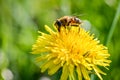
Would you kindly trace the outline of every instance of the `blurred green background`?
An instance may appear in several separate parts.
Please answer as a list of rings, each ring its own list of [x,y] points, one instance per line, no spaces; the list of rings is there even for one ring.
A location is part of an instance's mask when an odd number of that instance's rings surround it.
[[[52,28],[53,23],[56,19],[61,17],[65,15],[77,16],[81,19],[85,21],[86,21],[86,27],[90,29],[92,34],[93,32],[97,38],[101,41],[101,43],[105,44],[107,37],[115,16],[119,2],[118,0],[0,0],[0,80],[50,80],[49,77],[52,80],[59,80],[54,77],[48,76],[47,73],[40,73],[40,69],[39,68],[34,62],[31,52],[32,45],[34,44],[36,39],[38,35],[38,30],[45,31],[44,26],[45,24],[51,27]],[[103,76],[103,80],[120,80],[120,19],[119,13],[118,17],[119,19],[116,20],[117,24],[116,24],[114,32],[108,44],[109,52],[111,54],[110,58],[112,61],[110,68],[110,70],[106,70],[107,76]],[[49,78],[45,79],[43,76],[47,76]],[[95,79],[98,80],[100,79]]]

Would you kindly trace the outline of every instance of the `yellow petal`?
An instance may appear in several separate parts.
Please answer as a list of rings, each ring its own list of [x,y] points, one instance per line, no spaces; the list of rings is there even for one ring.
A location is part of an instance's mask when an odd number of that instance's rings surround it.
[[[54,65],[53,62],[53,60],[50,60],[48,61],[41,66],[41,72],[43,72],[47,69],[48,69],[50,65]]]
[[[50,28],[48,27],[50,26],[45,25],[45,29],[51,34],[52,34],[56,33]]]
[[[88,72],[85,67],[81,65],[81,71],[83,75],[83,76],[85,79],[86,80],[90,80],[90,78],[88,74]]]
[[[69,73],[68,66],[69,65],[65,64],[63,66],[62,74],[60,80],[67,80],[68,78]]]
[[[104,75],[105,75],[107,74],[102,71],[96,66],[94,66],[94,69],[98,70],[96,71]]]
[[[76,69],[78,76],[78,80],[82,80],[82,78],[81,69],[78,65]]]
[[[71,79],[71,80],[75,80],[74,73],[74,65],[70,64],[68,68],[70,73],[69,75]]]
[[[60,70],[61,64],[57,64],[59,65],[54,65],[50,67],[49,66],[48,74],[50,75],[54,75],[52,74],[56,73],[56,70],[57,72],[59,68]]]
[[[44,56],[40,56],[35,59],[36,62],[40,62],[46,59],[46,55]]]
[[[95,72],[100,79],[100,80],[104,80],[103,79],[99,73],[98,67],[97,69],[94,65],[93,68]]]

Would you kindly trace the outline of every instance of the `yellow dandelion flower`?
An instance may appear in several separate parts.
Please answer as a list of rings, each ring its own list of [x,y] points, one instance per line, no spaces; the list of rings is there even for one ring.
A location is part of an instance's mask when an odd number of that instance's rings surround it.
[[[51,75],[55,73],[60,69],[62,69],[62,73],[60,79],[61,80],[75,80],[76,76],[78,80],[82,80],[83,78],[86,80],[90,80],[90,78],[89,76],[91,72],[93,72],[101,79],[99,80],[103,80],[101,76],[101,74],[106,75],[106,73],[105,73],[99,69],[99,66],[107,67],[111,61],[109,60],[108,59],[110,55],[108,52],[108,48],[99,43],[99,40],[95,39],[94,36],[95,35],[92,35],[88,32],[83,29],[84,28],[78,28],[73,26],[72,25],[70,29],[67,29],[63,27],[61,27],[61,31],[60,32],[56,31],[54,31],[47,26],[45,26],[45,29],[50,33],[46,34],[47,33],[40,32],[41,34],[38,38],[36,42],[33,46],[32,51],[33,54],[38,54],[40,55],[36,58],[36,62],[40,62],[41,73],[47,70],[48,70],[48,74]]]

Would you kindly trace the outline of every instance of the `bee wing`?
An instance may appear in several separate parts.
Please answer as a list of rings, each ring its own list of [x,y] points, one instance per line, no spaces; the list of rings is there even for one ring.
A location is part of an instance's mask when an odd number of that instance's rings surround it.
[[[91,29],[91,23],[87,20],[82,20],[82,22],[81,27],[88,31],[89,30]]]

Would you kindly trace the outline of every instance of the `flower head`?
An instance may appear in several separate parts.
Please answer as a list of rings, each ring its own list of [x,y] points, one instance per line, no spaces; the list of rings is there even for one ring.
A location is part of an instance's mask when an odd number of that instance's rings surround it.
[[[54,31],[47,26],[45,26],[46,30],[50,33],[48,34],[41,32],[40,31],[41,35],[38,38],[36,42],[33,46],[32,51],[33,54],[38,54],[40,55],[36,58],[36,62],[40,62],[40,67],[42,72],[48,70],[48,74],[52,75],[52,74],[56,73],[59,69],[62,69],[62,72],[60,80],[75,80],[76,76],[78,80],[82,80],[83,78],[86,80],[90,80],[90,78],[89,76],[91,72],[93,72],[102,80],[101,74],[104,74],[105,76],[105,73],[99,69],[99,66],[103,66],[103,67],[107,68],[107,67],[111,61],[109,60],[108,59],[110,55],[108,52],[107,47],[106,47],[101,44],[100,44],[98,40],[94,38],[94,35],[92,35],[88,32],[86,31],[82,28],[80,28],[72,26],[71,27],[70,29],[66,29],[65,27],[61,27],[61,28],[60,32],[56,31]]]

